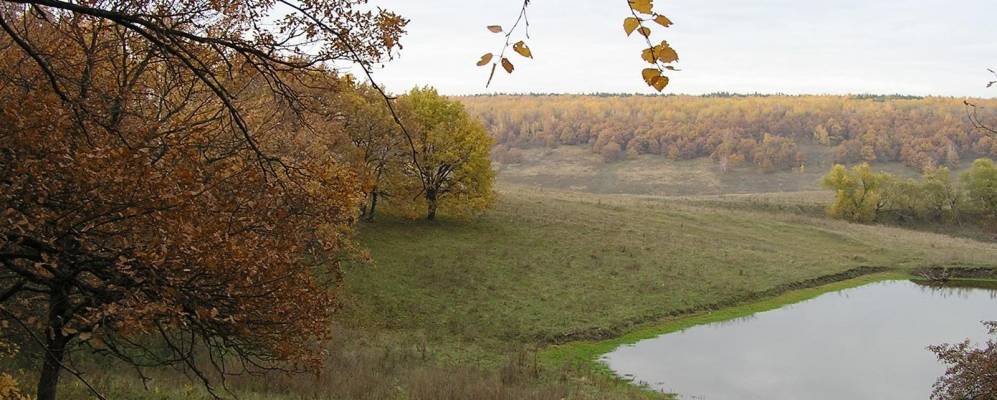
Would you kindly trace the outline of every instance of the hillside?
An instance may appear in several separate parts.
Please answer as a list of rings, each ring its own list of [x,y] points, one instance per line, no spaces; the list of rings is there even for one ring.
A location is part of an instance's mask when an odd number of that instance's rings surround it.
[[[608,163],[641,155],[653,155],[674,160],[708,159],[724,169],[747,165],[767,172],[791,170],[814,164],[813,153],[823,153],[821,159],[844,163],[866,161],[874,163],[900,163],[918,170],[930,165],[957,165],[964,160],[997,154],[997,140],[972,126],[966,116],[968,109],[961,99],[937,97],[919,98],[880,96],[615,96],[544,95],[530,96],[459,96],[469,111],[480,118],[498,143],[494,153],[498,160],[518,160],[522,149],[582,146]],[[997,121],[997,100],[974,99],[981,121]],[[811,146],[822,148],[816,152]]]
[[[724,170],[716,163],[706,158],[673,161],[661,156],[646,154],[607,164],[585,146],[560,146],[556,148],[533,148],[521,150],[521,157],[514,162],[495,162],[498,181],[510,184],[608,194],[637,194],[674,196],[823,191],[818,182],[834,163],[830,150],[825,146],[805,145],[800,147],[810,161],[803,170],[795,169],[766,172],[752,166],[741,166]],[[875,163],[875,169],[900,176],[915,177],[920,171],[896,162]],[[956,172],[967,167],[972,160],[965,160],[956,166]]]
[[[496,208],[473,220],[409,221],[388,218],[361,227],[359,241],[373,255],[371,264],[350,264],[346,270],[336,339],[327,350],[330,377],[274,377],[236,381],[244,398],[289,399],[407,398],[412,399],[463,398],[637,398],[649,395],[595,373],[588,364],[572,366],[538,358],[533,351],[577,339],[607,339],[671,316],[742,301],[762,292],[785,290],[797,283],[869,266],[901,271],[927,266],[996,266],[997,245],[889,227],[862,225],[791,213],[758,211],[734,197],[726,201],[749,206],[739,208],[657,196],[605,195],[501,184]],[[196,398],[204,393],[195,388],[180,389],[176,375],[158,376],[154,397],[120,372],[101,376],[99,381],[114,389],[107,394],[122,398]],[[81,393],[78,383],[68,383]]]

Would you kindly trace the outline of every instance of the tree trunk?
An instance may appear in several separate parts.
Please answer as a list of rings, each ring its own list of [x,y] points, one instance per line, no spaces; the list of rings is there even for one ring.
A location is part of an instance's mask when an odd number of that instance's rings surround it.
[[[54,288],[49,300],[49,331],[46,338],[44,359],[37,387],[37,400],[56,400],[56,393],[62,367],[61,364],[70,338],[64,335],[62,330],[64,321],[64,316],[68,309],[68,298],[62,290]]]
[[[61,364],[65,349],[65,340],[57,341],[53,339],[49,339],[46,344],[46,352],[42,369],[37,388],[37,400],[56,400],[56,393],[60,376],[61,368]]]
[[[371,199],[369,208],[367,210],[366,221],[370,222],[373,221],[375,215],[375,211],[378,199],[378,194],[376,189],[369,194]]]
[[[436,216],[438,204],[437,201],[437,197],[435,192],[428,192],[426,197],[428,204],[428,209],[427,220],[434,220]]]

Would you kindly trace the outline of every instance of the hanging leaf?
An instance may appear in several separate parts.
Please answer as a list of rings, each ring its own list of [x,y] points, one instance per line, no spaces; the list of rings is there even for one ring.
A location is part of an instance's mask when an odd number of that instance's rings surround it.
[[[532,54],[530,50],[524,41],[519,41],[513,45],[513,50],[517,53],[524,57],[532,58]]]
[[[628,36],[640,25],[640,21],[634,17],[629,17],[624,20],[624,28],[625,32]]]
[[[652,4],[652,0],[629,0],[630,7],[634,10],[641,13],[646,14],[651,14],[653,5]]]
[[[656,77],[661,76],[661,71],[656,68],[646,68],[642,70],[642,76],[645,81],[650,85],[653,78]]]
[[[513,72],[514,68],[513,64],[508,60],[508,58],[503,57],[501,61],[501,63],[503,67],[507,72],[511,74]]]
[[[678,61],[679,58],[677,53],[666,41],[662,41],[657,47],[656,45],[654,51],[657,59],[664,63],[669,63],[673,62]]]
[[[638,30],[638,31],[641,35],[645,37],[649,37],[651,33],[651,29],[647,27],[640,27]]]
[[[655,22],[664,27],[668,27],[672,25],[672,21],[665,16],[659,14],[655,16],[654,21]]]
[[[500,25],[490,25],[486,28],[490,31],[494,33],[500,33],[504,30],[503,29]]]
[[[653,77],[648,84],[654,88],[659,92],[660,92],[668,85],[669,81],[668,77],[659,75],[660,76]]]
[[[493,57],[493,53],[485,53],[487,54],[482,55],[480,59],[477,63],[476,65],[479,66],[483,66],[487,64],[491,61]]]
[[[641,58],[645,61],[649,63],[654,64],[656,61],[656,53],[653,51],[656,50],[652,47],[653,48],[647,48],[642,51]]]

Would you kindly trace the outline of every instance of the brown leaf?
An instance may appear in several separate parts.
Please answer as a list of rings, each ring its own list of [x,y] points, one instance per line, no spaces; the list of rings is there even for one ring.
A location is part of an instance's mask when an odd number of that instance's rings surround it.
[[[634,17],[629,17],[624,20],[624,24],[623,24],[625,32],[628,36],[640,25],[640,21]]]
[[[494,33],[500,33],[504,30],[503,29],[500,25],[490,25],[486,28],[490,31]]]
[[[668,27],[672,25],[673,23],[665,16],[659,14],[655,16],[654,21],[655,22],[664,27]]]
[[[513,45],[513,50],[517,53],[524,57],[532,58],[532,54],[530,50],[524,41],[519,41]]]
[[[673,62],[678,61],[679,58],[677,53],[666,41],[662,41],[657,47],[656,45],[654,51],[657,59],[664,63],[669,63]]]
[[[641,58],[645,61],[649,63],[654,64],[656,59],[656,55],[655,48],[647,48],[642,51]]]
[[[480,59],[477,63],[476,65],[479,66],[483,66],[487,64],[491,61],[493,57],[493,53],[485,53],[487,54],[482,55]]]
[[[669,81],[668,77],[664,76],[657,76],[653,78],[648,84],[659,92],[660,92],[668,85]]]
[[[503,57],[501,61],[502,66],[507,72],[511,74],[513,72],[514,68],[513,64],[506,58]]]
[[[646,68],[642,70],[642,76],[645,81],[650,84],[653,78],[661,75],[661,71],[656,68]]]
[[[651,33],[651,29],[647,27],[641,27],[637,30],[642,36],[647,37],[649,37]]]
[[[652,4],[652,0],[629,0],[629,4],[632,9],[638,12],[645,14],[651,14],[653,5]]]

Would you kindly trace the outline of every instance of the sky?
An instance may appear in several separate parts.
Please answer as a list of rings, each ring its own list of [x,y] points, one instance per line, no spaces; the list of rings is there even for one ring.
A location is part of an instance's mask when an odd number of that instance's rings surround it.
[[[656,29],[652,40],[666,40],[680,53],[679,72],[670,73],[671,82],[665,93],[700,94],[723,91],[746,93],[833,94],[873,93],[997,98],[997,89],[984,88],[992,77],[986,69],[997,68],[997,0],[655,0],[655,8],[675,22],[669,29]],[[654,93],[639,76],[645,64],[640,58],[642,40],[624,35],[622,22],[629,12],[623,0],[533,0],[528,10],[530,39],[525,39],[535,58],[531,60],[512,53],[510,59],[517,69],[510,76],[500,69],[490,87],[485,87],[489,67],[474,66],[482,54],[501,51],[503,36],[487,31],[486,25],[511,26],[520,8],[521,0],[372,0],[372,4],[398,12],[411,20],[399,56],[375,71],[375,79],[393,92],[403,92],[417,85],[431,85],[448,95],[491,93],[589,93],[593,92]]]

